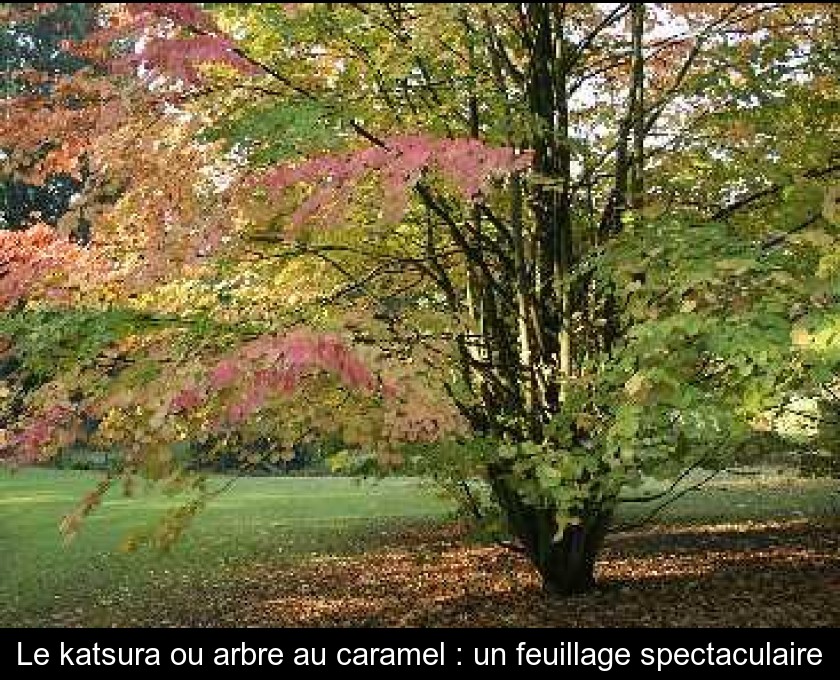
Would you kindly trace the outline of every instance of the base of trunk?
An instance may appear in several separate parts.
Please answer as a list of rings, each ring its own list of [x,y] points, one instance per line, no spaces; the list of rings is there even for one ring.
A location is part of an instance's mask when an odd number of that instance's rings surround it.
[[[594,568],[596,558],[601,548],[612,517],[612,506],[601,499],[591,501],[580,514],[577,524],[566,526],[558,540],[557,507],[536,507],[526,504],[520,495],[503,474],[497,474],[490,477],[492,489],[504,512],[511,530],[521,542],[527,555],[540,575],[545,592],[554,596],[565,596],[587,592],[595,586]]]
[[[553,541],[553,535],[549,539],[549,545],[542,545],[532,559],[543,581],[543,588],[546,593],[553,596],[564,596],[578,594],[592,590],[595,585],[594,567],[597,556],[606,534],[610,518],[610,513],[600,511],[583,518],[581,524],[567,527],[559,541]]]
[[[595,560],[603,544],[612,516],[612,506],[601,499],[592,499],[579,514],[578,523],[567,525],[558,540],[557,507],[536,507],[525,503],[520,495],[503,474],[491,474],[490,480],[493,492],[504,512],[511,530],[521,542],[529,559],[539,573],[546,593],[557,596],[574,595],[592,590],[595,585]]]

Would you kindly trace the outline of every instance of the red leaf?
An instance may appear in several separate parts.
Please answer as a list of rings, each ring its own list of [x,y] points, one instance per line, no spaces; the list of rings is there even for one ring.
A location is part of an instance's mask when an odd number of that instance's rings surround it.
[[[532,160],[531,153],[517,154],[513,149],[488,147],[482,141],[471,139],[439,139],[426,135],[404,135],[385,139],[386,147],[370,147],[346,153],[318,157],[296,165],[284,165],[267,171],[257,182],[274,192],[279,192],[291,186],[303,183],[317,185],[308,199],[301,204],[290,220],[293,232],[315,217],[322,216],[331,208],[343,205],[347,194],[364,175],[373,172],[379,174],[383,190],[383,218],[388,222],[398,222],[403,216],[407,207],[409,193],[417,183],[426,169],[436,169],[449,180],[466,201],[480,201],[482,190],[490,178],[528,169]]]

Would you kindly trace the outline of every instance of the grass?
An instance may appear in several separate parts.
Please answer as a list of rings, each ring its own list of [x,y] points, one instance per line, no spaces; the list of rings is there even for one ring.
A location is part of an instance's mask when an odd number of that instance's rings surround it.
[[[31,625],[60,619],[62,612],[88,607],[93,602],[112,602],[140,591],[153,584],[159,588],[183,586],[193,580],[223,579],[225,572],[243,562],[298,558],[315,554],[355,552],[376,541],[376,536],[399,525],[441,519],[450,507],[415,480],[398,479],[368,482],[339,478],[246,478],[238,480],[232,489],[216,498],[198,517],[193,526],[168,554],[144,549],[128,555],[119,549],[127,535],[152,525],[174,501],[153,492],[131,499],[111,491],[100,508],[86,520],[79,535],[66,545],[58,529],[61,520],[95,484],[97,477],[91,473],[50,470],[25,470],[13,475],[0,471],[0,625]]]
[[[127,535],[152,524],[173,501],[153,492],[131,500],[110,492],[101,508],[88,518],[77,538],[65,546],[57,527],[61,519],[95,483],[97,477],[91,473],[49,470],[25,470],[13,475],[0,471],[0,626],[71,625],[111,625],[119,611],[119,623],[138,621],[168,624],[173,602],[192,592],[212,592],[215,586],[228,587],[232,578],[265,565],[302,564],[330,555],[360,555],[382,546],[403,530],[442,523],[452,507],[428,486],[411,479],[361,481],[339,478],[244,478],[210,504],[170,554],[144,550],[126,555],[118,549]],[[838,516],[838,483],[778,476],[763,476],[756,478],[728,477],[685,497],[662,512],[657,521],[677,525],[750,520],[784,520]],[[618,522],[630,524],[649,513],[652,504],[625,505]]]
[[[791,520],[807,518],[817,519],[840,516],[840,482],[836,480],[801,478],[784,471],[760,470],[747,474],[723,473],[696,490],[683,495],[673,503],[662,506],[662,501],[626,503],[620,507],[617,525],[633,525],[650,517],[656,524],[690,524],[779,520]],[[656,493],[668,485],[653,483],[627,492],[627,496],[638,497]],[[693,486],[708,476],[706,472],[698,471],[682,481],[676,491]]]

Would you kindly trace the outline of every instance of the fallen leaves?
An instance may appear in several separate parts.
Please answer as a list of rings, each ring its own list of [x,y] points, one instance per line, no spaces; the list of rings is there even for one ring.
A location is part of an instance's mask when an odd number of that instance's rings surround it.
[[[61,625],[127,625],[320,627],[409,626],[630,627],[645,626],[838,626],[840,618],[836,605],[840,591],[840,525],[834,519],[819,523],[799,520],[784,522],[710,524],[691,527],[657,527],[610,536],[597,568],[599,586],[593,593],[560,600],[545,596],[533,571],[523,558],[501,548],[470,543],[457,526],[406,530],[388,535],[382,547],[356,555],[312,555],[293,562],[279,560],[239,565],[228,570],[215,583],[190,583],[189,593],[176,587],[153,598],[147,596],[94,612],[77,610],[61,617]]]

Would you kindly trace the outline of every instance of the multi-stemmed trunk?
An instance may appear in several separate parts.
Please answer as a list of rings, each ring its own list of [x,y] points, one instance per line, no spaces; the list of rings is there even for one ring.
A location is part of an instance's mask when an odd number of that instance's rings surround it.
[[[613,511],[596,500],[584,509],[574,523],[566,525],[562,531],[558,531],[557,509],[549,506],[537,507],[525,503],[514,488],[502,477],[491,480],[492,489],[506,516],[510,529],[519,541],[524,552],[540,576],[544,590],[548,595],[563,596],[585,593],[595,586],[595,567],[596,559],[608,530]]]
[[[534,155],[534,172],[543,180],[528,187],[516,177],[512,181],[507,220],[509,258],[485,251],[481,210],[474,211],[469,230],[478,240],[466,251],[469,309],[480,341],[462,345],[462,366],[473,367],[464,377],[481,404],[471,415],[475,428],[509,442],[547,444],[546,425],[564,411],[567,392],[588,352],[611,353],[618,339],[620,309],[609,289],[596,293],[589,278],[577,276],[573,269],[593,243],[601,245],[621,230],[625,211],[642,207],[645,112],[643,98],[644,61],[642,51],[644,6],[631,7],[632,61],[625,115],[618,121],[613,176],[600,219],[592,214],[584,221],[576,215],[570,110],[575,70],[580,55],[568,33],[566,9],[550,2],[524,5],[520,15],[524,34],[523,94],[531,116],[537,121],[526,139],[517,139],[510,103],[505,110],[510,145],[531,148]],[[489,483],[510,527],[543,580],[546,591],[561,595],[583,592],[593,587],[595,563],[613,512],[609,501],[595,496],[575,508],[571,524],[559,525],[566,513],[546,499],[538,505],[525,500],[509,475],[490,469]],[[500,93],[507,99],[504,71],[506,55],[495,37],[487,45]],[[479,106],[471,105],[470,135],[479,137]],[[573,446],[582,444],[582,433],[571,431]]]

